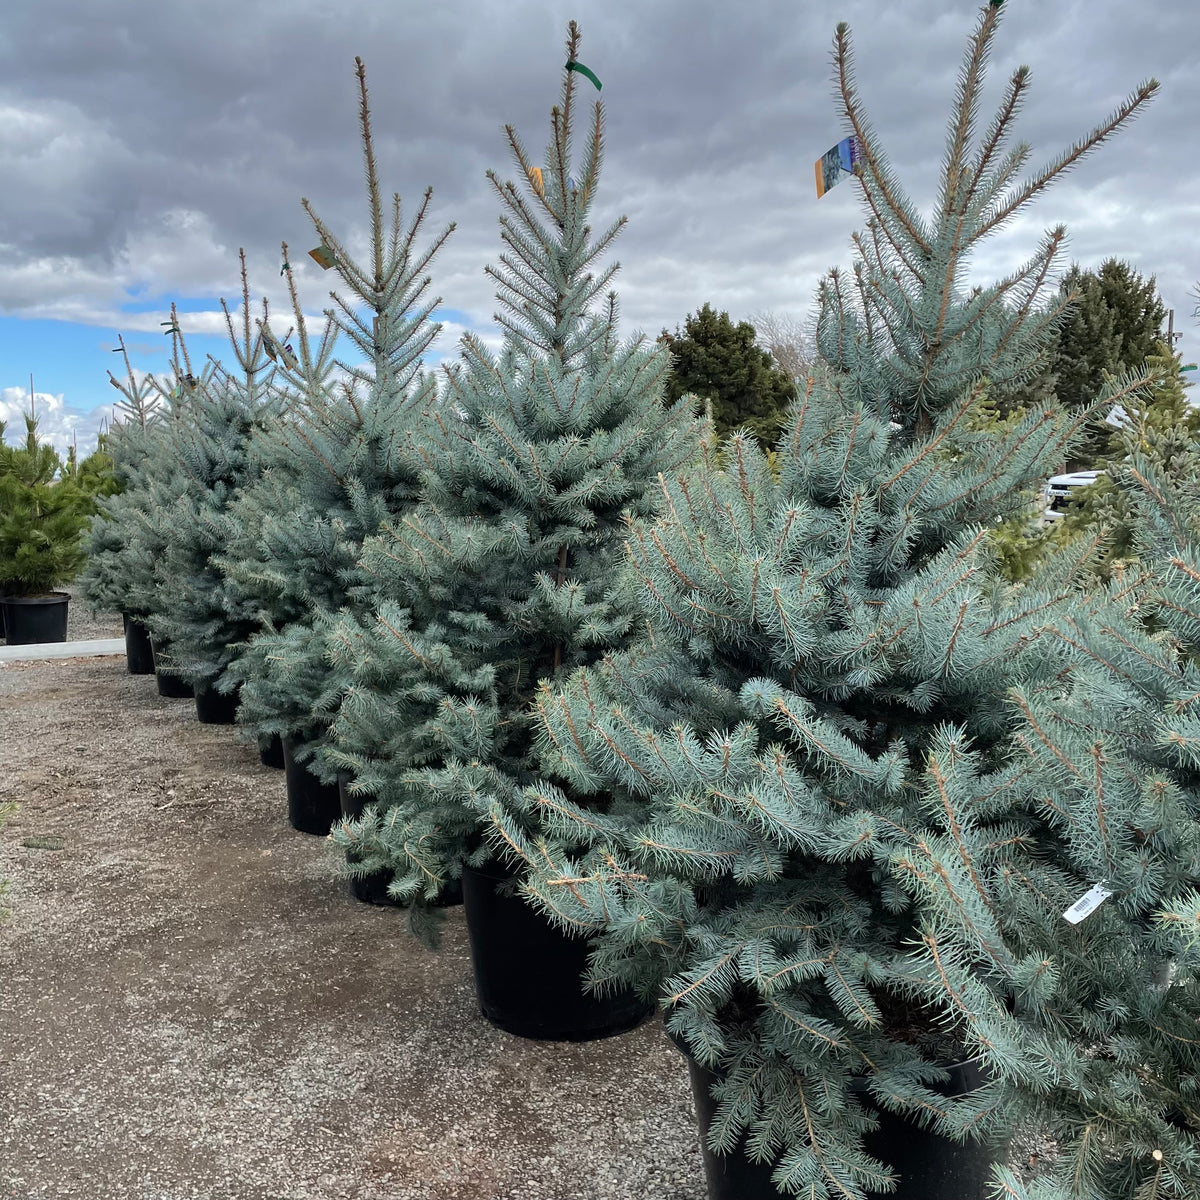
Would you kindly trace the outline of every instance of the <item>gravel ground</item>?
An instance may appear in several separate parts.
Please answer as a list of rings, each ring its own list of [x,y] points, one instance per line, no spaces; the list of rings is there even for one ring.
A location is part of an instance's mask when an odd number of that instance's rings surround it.
[[[326,842],[289,830],[281,773],[265,770],[233,729],[198,725],[189,702],[160,699],[150,677],[129,677],[119,657],[0,666],[0,801],[17,800],[21,810],[0,837],[0,876],[10,877],[9,919],[0,929],[0,1197],[106,1200],[301,1200],[703,1200],[703,1174],[684,1064],[654,1020],[630,1035],[584,1045],[530,1043],[496,1031],[477,1013],[461,910],[450,910],[443,950],[428,953],[405,934],[399,914],[354,903],[331,877]],[[61,851],[23,846],[32,835],[59,835]],[[71,637],[112,636],[112,625],[76,627]]]
[[[78,588],[72,584],[61,588],[72,596],[68,606],[68,620],[67,641],[74,641],[122,637],[124,632],[120,613],[92,613],[87,601],[80,596]]]

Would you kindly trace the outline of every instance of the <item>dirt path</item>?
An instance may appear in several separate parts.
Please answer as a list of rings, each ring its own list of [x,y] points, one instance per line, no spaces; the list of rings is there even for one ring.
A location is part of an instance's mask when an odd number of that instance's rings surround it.
[[[9,920],[0,927],[0,1196],[140,1200],[701,1200],[705,1191],[684,1065],[654,1022],[624,1037],[581,1046],[530,1043],[499,1033],[482,1020],[475,1004],[461,910],[452,910],[442,952],[428,953],[408,937],[397,912],[356,904],[329,875],[325,841],[293,832],[286,823],[282,774],[264,769],[233,729],[198,725],[189,702],[160,699],[151,678],[126,675],[122,658],[14,664],[0,668],[0,801],[17,800],[21,811],[0,837],[0,876],[10,878]],[[31,835],[60,835],[62,850],[25,848]]]

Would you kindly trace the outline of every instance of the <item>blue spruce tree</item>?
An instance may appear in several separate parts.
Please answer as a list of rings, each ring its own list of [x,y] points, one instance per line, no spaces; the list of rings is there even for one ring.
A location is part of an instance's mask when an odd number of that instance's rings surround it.
[[[1108,583],[1058,611],[1042,633],[1065,650],[1068,666],[1052,680],[1026,683],[1013,691],[1021,716],[1007,778],[980,770],[978,758],[947,735],[945,787],[963,821],[904,870],[920,869],[929,908],[944,915],[957,885],[980,919],[954,933],[949,976],[964,996],[977,978],[1011,1001],[1010,1030],[980,1014],[976,1039],[1003,1033],[1009,1064],[998,1076],[997,1099],[1050,1136],[1058,1150],[1032,1187],[1009,1170],[999,1172],[1005,1194],[1017,1200],[1082,1200],[1200,1195],[1200,1046],[1195,1035],[1200,1021],[1200,753],[1197,654],[1200,649],[1200,473],[1167,458],[1136,452],[1115,474],[1136,557]],[[927,975],[932,971],[933,949],[928,936],[917,960]],[[978,884],[956,867],[968,859],[977,865]]]
[[[221,301],[241,374],[233,374],[212,358],[199,377],[194,374],[173,307],[171,333],[185,368],[174,390],[183,402],[164,447],[169,453],[169,474],[142,519],[146,534],[157,542],[152,595],[141,607],[150,613],[148,624],[155,637],[169,644],[175,670],[194,687],[229,694],[238,681],[228,672],[241,644],[256,628],[250,607],[228,604],[218,559],[227,542],[227,512],[239,488],[249,481],[251,469],[246,451],[252,434],[279,412],[280,400],[262,338],[252,335],[249,314],[250,297],[243,252],[241,265],[243,329],[239,343],[227,305]]]
[[[295,352],[291,333],[280,339],[264,324],[263,337],[278,365],[277,385],[286,393],[280,415],[251,440],[252,479],[229,509],[226,552],[220,558],[228,607],[251,610],[260,624],[230,671],[243,684],[240,719],[261,737],[279,735],[300,744],[299,757],[328,778],[319,737],[335,710],[344,681],[326,655],[325,630],[331,616],[357,604],[364,585],[357,563],[363,539],[413,504],[417,467],[411,457],[410,436],[437,400],[435,379],[421,364],[440,327],[429,319],[439,300],[428,296],[428,267],[454,226],[447,227],[424,249],[417,243],[432,195],[429,189],[405,232],[399,196],[394,196],[389,227],[378,182],[364,65],[356,60],[371,229],[371,262],[361,267],[306,201],[302,201],[325,253],[355,301],[330,292],[334,304],[318,344],[310,340],[292,272],[286,271],[295,315]],[[346,337],[360,360],[346,363],[334,357],[337,336]]]
[[[121,424],[114,432],[117,469],[125,490],[102,501],[92,527],[91,544],[97,559],[85,572],[84,591],[93,604],[117,609],[148,625],[165,603],[160,565],[168,543],[168,532],[158,516],[177,503],[188,483],[180,468],[180,449],[189,427],[189,409],[201,381],[193,374],[186,343],[180,331],[176,309],[173,305],[166,335],[172,338],[171,373],[165,380],[149,374],[139,380],[121,343],[126,369],[126,382],[119,381],[110,373],[110,382],[125,398],[115,406]],[[167,640],[160,625],[156,638],[156,665],[174,674],[174,663]]]
[[[515,795],[535,777],[536,757],[529,706],[540,680],[556,678],[629,642],[638,621],[636,595],[616,579],[628,519],[652,513],[659,472],[672,472],[696,457],[700,430],[686,399],[669,406],[662,401],[668,354],[642,337],[620,341],[616,295],[607,291],[617,267],[598,263],[625,222],[622,217],[595,235],[589,222],[597,201],[603,150],[603,107],[595,103],[578,160],[574,154],[577,72],[567,69],[543,165],[536,166],[513,127],[505,127],[519,183],[488,175],[504,210],[500,222],[505,251],[488,273],[497,284],[504,344],[495,354],[475,335],[464,337],[460,367],[447,372],[443,405],[413,449],[423,465],[420,505],[365,544],[361,566],[371,577],[377,618],[367,627],[344,622],[332,638],[333,654],[356,670],[335,724],[339,765],[354,772],[356,791],[378,801],[362,820],[334,831],[335,842],[359,856],[361,871],[393,868],[392,896],[412,903],[416,921],[472,852],[482,862],[489,852],[478,845],[479,797]],[[577,62],[579,29],[570,24],[568,62]]]
[[[597,985],[626,980],[663,999],[672,1032],[698,1061],[723,1073],[709,1146],[772,1163],[779,1191],[824,1200],[885,1192],[895,1179],[865,1148],[875,1105],[956,1138],[1006,1136],[1087,1047],[1064,1037],[1075,1056],[1052,1057],[1040,1020],[1051,984],[1002,921],[1014,881],[1001,868],[1008,840],[1024,837],[1022,822],[993,819],[1036,785],[1014,747],[1019,721],[1007,692],[1051,684],[1071,655],[1046,627],[1076,600],[1084,546],[1017,590],[1000,586],[986,530],[1024,504],[1023,492],[1055,466],[1093,412],[1135,391],[1145,380],[1119,379],[1084,413],[1038,405],[997,431],[976,420],[990,388],[1020,383],[1035,372],[1063,309],[1042,304],[1065,234],[1056,228],[1013,275],[984,288],[965,281],[971,251],[1146,105],[1158,85],[1146,82],[1105,122],[1026,180],[1019,179],[1030,147],[1009,140],[1030,80],[1025,67],[1013,74],[994,120],[979,129],[980,88],[1000,6],[984,7],[962,66],[934,211],[921,215],[896,178],[856,96],[848,29],[838,26],[834,56],[843,116],[862,156],[856,177],[870,216],[850,277],[834,270],[819,290],[818,363],[777,446],[774,471],[748,436],[735,434],[722,461],[664,480],[661,517],[631,531],[630,572],[651,615],[648,638],[537,696],[544,777],[515,804],[498,794],[473,798],[491,816],[491,843],[524,860],[527,895],[570,928],[603,937],[592,964]],[[954,1058],[977,1059],[991,1082],[954,1100],[937,1088]]]
[[[85,542],[87,564],[79,580],[82,594],[96,610],[120,612],[143,621],[150,610],[141,610],[133,597],[136,579],[152,577],[153,559],[145,557],[147,548],[138,534],[141,523],[139,514],[149,508],[148,494],[157,464],[155,452],[168,407],[161,387],[151,375],[136,377],[122,338],[117,349],[123,355],[127,379],[121,382],[109,371],[110,384],[121,392],[122,398],[114,406],[114,422],[106,438],[106,450],[111,454],[118,491],[97,501],[97,512]]]

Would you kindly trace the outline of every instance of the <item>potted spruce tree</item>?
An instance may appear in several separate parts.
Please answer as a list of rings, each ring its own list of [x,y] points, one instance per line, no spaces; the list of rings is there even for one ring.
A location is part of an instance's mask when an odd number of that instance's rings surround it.
[[[364,64],[356,62],[372,243],[370,262],[359,265],[305,199],[303,203],[320,242],[319,252],[364,309],[336,294],[319,344],[309,337],[293,274],[287,271],[295,318],[295,352],[264,323],[263,337],[280,350],[280,377],[294,395],[281,414],[252,439],[249,452],[255,475],[229,509],[227,550],[219,559],[228,606],[253,609],[261,623],[229,670],[241,684],[241,719],[263,742],[279,737],[287,759],[289,816],[295,828],[324,837],[345,808],[356,811],[351,780],[344,777],[318,753],[346,679],[326,655],[325,630],[331,617],[357,605],[365,582],[356,564],[365,537],[406,512],[414,500],[417,469],[410,459],[410,437],[437,399],[434,378],[422,369],[422,359],[441,327],[430,319],[441,298],[430,297],[428,268],[452,230],[450,225],[423,247],[419,243],[432,195],[428,189],[403,235],[400,196],[395,194],[389,221],[379,189]],[[339,334],[362,360],[342,362],[332,358]],[[359,898],[385,899],[378,888],[368,891],[356,880]]]
[[[506,129],[519,183],[490,179],[505,210],[500,220],[505,252],[488,273],[497,282],[504,346],[495,356],[474,336],[464,338],[460,369],[448,374],[443,404],[417,448],[425,467],[418,507],[365,544],[361,564],[372,580],[376,620],[337,630],[338,653],[357,657],[355,681],[342,703],[334,732],[364,794],[378,801],[359,819],[334,830],[335,844],[362,857],[361,869],[393,868],[392,894],[406,902],[417,930],[426,928],[428,903],[460,874],[480,1007],[494,1024],[523,1036],[580,1039],[616,1032],[643,1018],[646,1010],[625,991],[606,996],[580,994],[587,942],[560,934],[512,895],[513,867],[482,841],[475,799],[519,790],[532,780],[537,763],[528,706],[539,678],[556,677],[628,642],[636,624],[636,596],[613,584],[628,518],[650,513],[659,472],[672,471],[697,456],[699,428],[687,401],[666,405],[661,394],[669,362],[665,348],[618,338],[616,296],[605,293],[617,267],[596,264],[625,221],[623,217],[595,236],[588,221],[597,203],[603,145],[601,104],[591,112],[578,161],[571,158],[578,85],[591,73],[578,62],[579,30],[572,22],[567,39],[568,63],[543,165],[535,165],[512,126]]]
[[[154,600],[148,621],[153,635],[169,643],[176,671],[194,690],[198,718],[205,723],[234,724],[238,702],[237,681],[229,671],[242,643],[258,628],[253,609],[231,605],[222,590],[223,574],[218,561],[228,539],[228,511],[239,489],[254,476],[247,449],[252,435],[276,417],[285,399],[273,385],[273,371],[262,337],[251,333],[249,286],[242,253],[243,337],[238,341],[227,305],[222,301],[240,373],[233,373],[212,359],[200,377],[194,376],[173,308],[171,333],[187,368],[179,386],[185,397],[182,419],[176,423],[170,443],[171,472],[161,502],[156,504],[150,517],[163,544],[153,572]]]
[[[145,632],[149,630],[150,652],[159,695],[174,698],[193,698],[194,688],[180,673],[180,666],[161,623],[153,629],[171,588],[171,580],[163,575],[162,564],[171,534],[161,518],[179,503],[190,483],[183,465],[189,443],[195,438],[194,401],[202,386],[206,386],[211,372],[195,375],[173,304],[165,335],[172,337],[171,376],[164,381],[150,375],[138,381],[122,345],[128,382],[123,383],[110,374],[110,383],[123,393],[124,402],[118,402],[121,493],[108,498],[102,506],[105,523],[95,522],[92,533],[96,561],[85,582],[91,599],[118,607],[126,615],[127,659],[131,649],[140,667],[145,665]]]
[[[0,602],[4,615],[3,626],[9,646],[66,641],[69,594],[55,589],[76,577],[84,562],[82,539],[92,508],[92,500],[63,470],[63,463],[51,444],[39,441],[37,420],[32,413],[26,417],[26,441],[24,447],[5,447],[0,463]]]
[[[961,283],[971,250],[1146,104],[1157,85],[1145,83],[1107,121],[1024,183],[1016,179],[1029,147],[1006,145],[1029,75],[1018,69],[990,126],[974,130],[985,61],[1000,8],[984,8],[965,58],[934,212],[922,215],[904,193],[855,96],[846,26],[835,37],[836,84],[860,164],[856,176],[872,217],[850,280],[835,271],[819,290],[819,364],[802,390],[771,468],[748,436],[734,436],[723,460],[667,481],[665,513],[630,538],[631,573],[652,611],[650,640],[538,695],[545,780],[527,789],[516,809],[489,800],[493,843],[517,849],[526,865],[525,893],[567,927],[598,936],[593,976],[627,981],[663,1001],[671,1034],[691,1059],[713,1200],[793,1194],[845,1200],[888,1191],[907,1200],[982,1200],[996,1172],[1011,1186],[997,1149],[1018,1125],[1057,1111],[1067,1161],[1099,1155],[1070,1082],[1091,1047],[1087,1005],[1073,993],[1058,1029],[1057,990],[1075,955],[1062,918],[1086,872],[1048,877],[1039,864],[1060,838],[1037,771],[1024,760],[1010,689],[1058,689],[1072,652],[1049,628],[1078,601],[1082,546],[1017,590],[997,581],[988,533],[1061,458],[1086,421],[1146,382],[1119,380],[1084,414],[1037,406],[996,431],[974,420],[989,393],[1019,384],[1036,369],[1062,308],[1041,303],[1064,233],[1055,229],[1014,276],[969,292]],[[1023,921],[1036,921],[1057,958],[1042,960]]]
[[[156,434],[160,432],[165,413],[162,391],[153,376],[135,376],[122,338],[117,338],[126,369],[125,383],[109,373],[110,382],[123,396],[114,406],[114,424],[105,437],[105,450],[110,458],[114,487],[96,501],[97,510],[85,540],[86,566],[80,577],[81,592],[95,610],[121,612],[123,621],[128,671],[133,674],[154,674],[154,661],[146,619],[148,613],[137,610],[130,596],[138,568],[135,559],[140,548],[135,533],[149,488]]]

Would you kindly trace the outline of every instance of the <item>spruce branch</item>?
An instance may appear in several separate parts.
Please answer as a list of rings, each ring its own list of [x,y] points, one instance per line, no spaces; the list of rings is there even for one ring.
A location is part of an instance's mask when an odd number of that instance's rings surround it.
[[[941,209],[942,220],[947,221],[955,214],[959,214],[959,227],[956,231],[956,240],[960,236],[971,179],[966,160],[978,116],[979,90],[986,65],[990,44],[999,19],[999,9],[990,6],[982,11],[964,66],[960,72],[951,120],[943,178]]]
[[[982,238],[1002,224],[1059,176],[1067,171],[1098,146],[1109,139],[1113,134],[1136,118],[1160,89],[1159,81],[1151,79],[1138,86],[1118,108],[1089,134],[1079,140],[1014,192],[998,201],[998,206],[977,232],[975,240]]]
[[[875,149],[873,132],[861,110],[854,81],[854,64],[848,23],[842,22],[836,28],[833,57],[837,74],[837,82],[843,110],[858,141],[864,158],[865,170],[860,177],[867,202],[876,207],[872,191],[862,179],[869,172],[871,184],[877,189],[887,212],[895,217],[912,244],[926,260],[931,256],[931,246],[907,200],[898,196],[888,183],[889,173]],[[896,252],[914,274],[919,274],[906,252],[891,235],[888,223],[884,221],[882,211],[875,211],[882,229]]]

